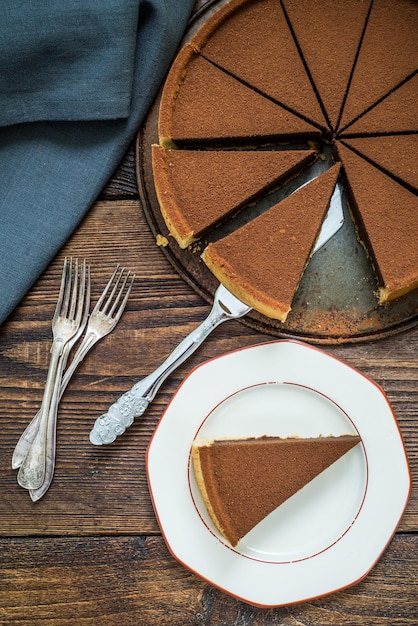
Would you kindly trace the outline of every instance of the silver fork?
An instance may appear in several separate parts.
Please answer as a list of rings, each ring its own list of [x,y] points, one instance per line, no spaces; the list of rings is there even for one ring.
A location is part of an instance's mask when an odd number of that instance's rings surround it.
[[[221,284],[216,291],[212,308],[206,319],[186,337],[182,341],[155,371],[138,382],[129,391],[125,393],[109,408],[108,412],[97,419],[90,434],[90,441],[95,445],[99,445],[111,443],[131,425],[135,417],[141,416],[155,396],[158,390],[167,377],[197,349],[206,338],[218,325],[227,320],[242,317],[252,309],[240,301]]]
[[[81,323],[85,303],[86,283],[86,262],[84,261],[79,269],[78,259],[74,262],[65,258],[59,295],[52,323],[53,341],[51,347],[51,356],[43,398],[35,435],[31,446],[20,467],[17,479],[19,484],[26,489],[35,489],[41,486],[45,476],[47,435],[49,414],[57,374],[66,344],[75,336]]]
[[[74,345],[80,338],[86,326],[89,312],[90,302],[90,267],[87,265],[87,274],[85,305],[82,320],[76,333],[72,339],[64,346],[63,351],[58,368],[53,395],[53,400],[57,399],[58,403],[61,398],[64,390],[62,387],[62,375],[67,363],[69,355]],[[14,450],[12,458],[12,468],[17,469],[22,465],[23,461],[27,454],[35,436],[41,412],[40,409],[23,432]]]
[[[207,318],[179,344],[160,366],[151,374],[137,382],[129,391],[125,393],[109,408],[108,412],[97,418],[90,434],[90,440],[93,445],[100,445],[112,443],[119,436],[133,423],[134,418],[142,415],[167,377],[196,350],[210,333],[221,323],[228,320],[240,318],[250,312],[251,308],[242,302],[220,284],[215,292],[213,306]],[[329,209],[311,254],[315,254],[343,225],[344,219],[342,193],[339,181],[331,198]]]
[[[133,285],[134,275],[122,268],[117,276],[119,265],[114,272],[92,312],[87,327],[86,333],[69,366],[62,380],[60,392],[61,397],[78,365],[84,358],[88,351],[101,339],[112,331],[120,319],[124,310]],[[46,470],[45,480],[39,488],[30,490],[30,496],[33,501],[39,500],[46,493],[52,481],[55,465],[55,430],[50,439],[50,445],[47,451]]]
[[[85,335],[62,379],[60,387],[57,405],[63,394],[78,365],[94,345],[113,330],[120,319],[124,310],[131,291],[135,276],[118,265],[115,269],[92,312],[89,319]],[[29,490],[33,501],[39,500],[47,491],[52,481],[55,464],[55,433],[51,435],[47,452],[45,480],[39,488]],[[14,456],[14,462],[18,463],[25,455],[36,432],[38,413],[29,425],[19,441],[17,452]]]

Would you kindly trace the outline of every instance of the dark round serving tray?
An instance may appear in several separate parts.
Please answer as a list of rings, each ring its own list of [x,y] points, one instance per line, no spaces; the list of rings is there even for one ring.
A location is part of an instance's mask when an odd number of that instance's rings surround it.
[[[375,294],[377,287],[376,278],[364,249],[357,240],[353,224],[344,201],[345,220],[343,226],[333,238],[313,256],[306,269],[293,302],[291,311],[285,323],[264,316],[253,310],[242,319],[243,323],[254,329],[274,336],[298,338],[315,344],[329,345],[379,339],[405,330],[418,324],[418,289],[384,306],[378,305]],[[218,228],[205,239],[186,250],[182,250],[170,235],[161,214],[153,182],[151,146],[158,141],[159,96],[154,103],[137,137],[136,150],[136,175],[141,202],[149,225],[158,243],[167,242],[161,249],[176,270],[207,302],[211,303],[218,283],[199,256],[207,242],[222,235],[224,225]],[[187,31],[184,42],[191,38],[195,31],[216,9],[224,4],[223,0],[211,3],[209,9],[199,12]],[[320,162],[315,166],[320,169],[328,166],[326,162]],[[294,186],[304,182],[303,175],[294,182]],[[279,190],[277,198],[271,196],[275,202],[284,194]]]

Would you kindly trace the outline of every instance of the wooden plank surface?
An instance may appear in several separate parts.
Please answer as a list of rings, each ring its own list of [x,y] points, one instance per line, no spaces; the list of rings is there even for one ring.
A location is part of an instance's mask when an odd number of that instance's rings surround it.
[[[416,595],[418,543],[418,445],[417,426],[418,404],[418,328],[375,342],[324,348],[330,353],[373,378],[388,396],[406,444],[414,487],[397,532],[381,558],[364,580],[344,591],[298,605],[269,609],[255,608],[233,598],[192,574],[172,557],[163,540],[151,504],[145,470],[145,452],[155,426],[178,385],[194,366],[227,351],[275,339],[249,328],[237,320],[219,326],[193,356],[172,375],[142,418],[111,446],[93,447],[87,439],[94,420],[134,383],[154,369],[188,332],[201,323],[210,308],[173,270],[152,237],[137,197],[134,167],[134,150],[132,146],[111,181],[62,251],[42,275],[0,331],[0,625],[55,626],[79,625],[194,626],[210,624],[217,626],[325,626],[345,624],[349,626],[411,626],[418,623]],[[138,276],[126,311],[116,329],[87,355],[63,396],[58,417],[56,473],[51,488],[40,502],[32,503],[27,493],[16,484],[16,473],[10,466],[12,451],[22,431],[39,408],[48,368],[52,320],[64,255],[85,257],[92,265],[92,302],[96,300],[117,262],[127,267]]]
[[[190,573],[170,556],[161,538],[141,536],[45,539],[35,542],[24,537],[0,541],[3,566],[0,579],[0,624],[56,626],[166,626],[278,626],[327,626],[344,624],[348,626],[416,626],[416,580],[411,576],[405,579],[405,573],[416,574],[417,536],[398,535],[381,560],[365,580],[347,590],[298,605],[268,609],[256,608],[232,598]]]
[[[0,506],[0,624],[34,624],[69,624],[77,614],[77,624],[114,624],[122,613],[125,624],[261,624],[338,624],[413,624],[416,619],[417,542],[418,500],[415,488],[394,540],[368,578],[351,589],[299,606],[266,610],[253,608],[220,592],[193,575],[174,560],[162,541],[149,496],[144,463],[145,450],[156,424],[173,392],[192,367],[223,352],[273,339],[245,327],[240,321],[231,321],[219,327],[184,365],[166,382],[144,416],[111,446],[93,447],[87,439],[94,420],[132,384],[155,368],[174,346],[205,317],[209,308],[173,271],[151,236],[137,199],[99,201],[60,254],[23,301],[6,325],[0,328],[0,475],[2,496]],[[85,257],[92,263],[93,299],[97,297],[116,263],[123,263],[138,275],[125,315],[115,331],[94,348],[81,365],[63,397],[59,413],[57,466],[54,481],[47,495],[39,503],[31,503],[27,493],[16,484],[16,473],[9,465],[16,440],[38,408],[44,386],[49,355],[51,317],[54,309],[64,254]],[[418,399],[418,328],[374,343],[326,348],[329,352],[372,377],[387,393],[403,433],[415,482],[418,474],[418,452],[416,422]]]
[[[98,202],[78,230],[28,295],[7,324],[0,328],[0,414],[2,419],[1,458],[2,500],[0,504],[0,532],[7,535],[72,534],[76,517],[78,534],[111,533],[158,533],[149,496],[144,463],[145,451],[154,428],[172,394],[191,368],[207,359],[237,348],[274,339],[250,329],[238,321],[230,321],[218,327],[197,352],[170,377],[144,415],[113,446],[95,447],[90,444],[88,436],[95,419],[138,380],[154,370],[187,333],[191,331],[208,313],[209,307],[174,273],[151,235],[137,200]],[[80,366],[61,401],[57,433],[58,451],[54,482],[46,496],[38,503],[32,503],[24,490],[17,488],[15,471],[11,469],[10,461],[14,446],[26,425],[39,408],[45,382],[51,336],[50,322],[54,310],[64,254],[88,258],[92,268],[94,302],[118,261],[136,273],[137,278],[127,309],[115,330],[94,347]],[[417,350],[418,346],[418,328],[374,343],[328,347],[328,352],[355,366],[379,383],[387,394],[404,435],[413,476],[418,476],[418,445],[416,427],[418,384]],[[417,530],[417,496],[415,490],[401,524],[401,530]],[[10,515],[12,509],[19,514]]]

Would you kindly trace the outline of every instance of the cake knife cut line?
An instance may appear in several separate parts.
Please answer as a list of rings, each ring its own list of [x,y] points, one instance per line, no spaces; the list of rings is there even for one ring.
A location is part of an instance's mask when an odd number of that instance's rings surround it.
[[[143,414],[161,386],[168,376],[193,353],[219,324],[230,319],[237,319],[247,314],[253,309],[243,303],[221,284],[216,289],[212,308],[206,319],[186,337],[181,342],[166,359],[155,371],[139,381],[113,404],[109,408],[108,412],[97,418],[90,434],[90,442],[95,445],[110,444],[128,428],[133,422],[135,417],[139,417]],[[329,207],[311,255],[315,254],[342,227],[344,220],[342,204],[342,194],[340,184],[338,181],[331,198]]]

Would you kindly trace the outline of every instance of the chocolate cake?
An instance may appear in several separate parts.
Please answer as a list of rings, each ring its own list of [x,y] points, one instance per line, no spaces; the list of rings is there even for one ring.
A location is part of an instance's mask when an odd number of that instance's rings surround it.
[[[160,146],[154,145],[152,151],[155,187],[162,213],[171,233],[181,247],[185,248],[220,221],[243,206],[253,202],[257,196],[279,185],[292,176],[303,167],[314,160],[316,155],[314,150],[274,151],[218,151],[168,150]]]
[[[296,260],[293,250],[295,230],[285,229],[289,236],[286,246],[280,237],[281,254],[262,255],[261,241],[268,242],[265,230],[260,240],[259,221],[251,219],[251,199],[264,193],[264,179],[244,177],[242,195],[231,201],[241,183],[233,157],[225,157],[222,177],[216,164],[222,152],[249,153],[254,159],[259,151],[291,154],[294,149],[306,148],[313,138],[319,154],[333,143],[335,159],[342,160],[355,226],[376,271],[379,287],[378,299],[381,304],[415,290],[418,261],[414,240],[418,202],[416,194],[418,55],[418,3],[414,0],[350,0],[338,3],[331,0],[230,0],[208,18],[177,56],[163,90],[159,113],[159,142],[164,147],[182,148],[180,159],[190,150],[189,170],[166,165],[168,153],[160,152],[152,164],[161,211],[170,230],[181,246],[186,246],[245,203],[248,216],[246,228],[238,233],[236,242],[245,234],[246,261],[242,245],[232,245],[233,235],[210,245],[202,256],[210,269],[236,295],[261,312],[285,321],[294,293],[279,294],[272,277],[292,273],[292,289],[296,289],[318,229],[316,221]],[[205,167],[192,159],[199,148],[202,153],[217,152],[211,165],[208,155]],[[307,196],[304,217],[298,207],[297,214],[301,224],[309,223],[312,201]],[[188,224],[191,213],[196,224]],[[257,266],[259,274],[248,272]],[[374,189],[372,182],[383,185]],[[174,164],[174,150],[169,157]],[[208,212],[212,204],[216,213]]]
[[[340,133],[341,137],[357,135],[383,134],[418,132],[418,109],[417,105],[418,85],[418,73],[416,75],[401,85],[368,111],[367,111],[356,121],[345,128],[344,132]]]
[[[259,145],[264,142],[316,139],[320,137],[319,130],[304,120],[272,102],[244,84],[238,81],[196,53],[191,46],[186,45],[176,58],[162,92],[159,121],[159,143],[166,147],[172,147],[188,145],[251,143],[254,138]]]
[[[418,2],[414,0],[374,0],[361,44],[344,106],[340,127],[342,129],[369,108],[397,87],[417,70],[418,41]]]
[[[372,261],[379,280],[379,302],[384,303],[418,287],[418,247],[417,243],[418,223],[417,196],[359,156],[341,142],[337,142],[338,156],[342,162],[347,182],[350,203],[358,229],[359,238],[363,243]]]
[[[214,275],[241,301],[270,317],[284,321],[290,311],[293,298],[315,243],[337,181],[340,165],[336,164],[324,173],[251,221],[215,243],[210,243],[203,252],[202,258]]]
[[[202,55],[226,71],[270,98],[318,126],[325,127],[326,123],[318,101],[289,28],[280,3],[276,0],[231,0],[221,9],[194,36],[191,43]]]
[[[325,109],[331,128],[336,129],[345,95],[368,14],[370,5],[370,1],[358,0],[346,0],[339,2],[332,0],[310,0],[308,11],[306,3],[299,0],[283,0],[282,4],[289,20],[300,50]]]
[[[365,158],[384,172],[409,187],[414,191],[418,193],[418,168],[415,160],[411,160],[411,155],[418,154],[418,134],[408,134],[406,135],[395,135],[362,137],[346,139],[341,142],[346,145]]]
[[[192,447],[192,459],[195,478],[210,517],[218,530],[232,546],[236,546],[243,537],[268,515],[340,458],[361,441],[360,437],[353,435],[344,435],[339,437],[295,438],[263,437],[257,438],[203,441],[196,440]]]

